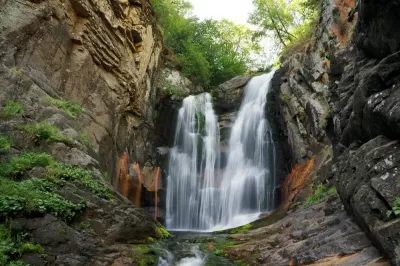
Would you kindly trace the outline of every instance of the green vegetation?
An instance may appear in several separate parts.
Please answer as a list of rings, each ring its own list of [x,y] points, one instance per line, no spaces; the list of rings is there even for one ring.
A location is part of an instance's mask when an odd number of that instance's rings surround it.
[[[253,33],[250,29],[243,25],[238,25],[226,20],[219,21],[213,20],[209,20],[201,21],[191,14],[192,7],[189,1],[185,0],[153,0],[152,3],[160,19],[160,22],[164,30],[165,41],[177,57],[175,59],[181,68],[184,75],[208,89],[214,87],[235,76],[245,73],[249,67],[254,67],[254,63],[251,59],[250,55],[258,52],[260,48],[252,39]]]
[[[171,234],[159,223],[157,223],[156,233],[156,237],[160,239],[163,239],[171,237]]]
[[[291,100],[293,96],[288,94],[281,93],[280,96],[280,98],[284,101],[288,102],[291,101]]]
[[[218,256],[227,256],[226,252],[226,248],[227,249],[234,246],[236,243],[233,241],[226,238],[217,238],[215,242],[215,247],[214,254]]]
[[[101,183],[93,179],[92,174],[88,170],[81,168],[72,166],[67,164],[59,163],[54,163],[47,168],[48,177],[54,180],[74,181],[81,184],[98,196],[107,199],[112,199],[112,194],[111,190]]]
[[[109,188],[93,178],[92,174],[87,170],[69,165],[56,162],[50,155],[43,153],[26,152],[17,156],[13,156],[7,161],[0,164],[0,217],[6,217],[20,213],[28,214],[41,213],[50,213],[66,220],[70,220],[86,206],[82,203],[73,203],[65,199],[58,194],[59,187],[64,185],[66,181],[72,181],[83,186],[87,189],[100,197],[107,199],[112,199],[112,193]],[[43,167],[46,171],[44,179],[33,178],[29,179],[22,179],[25,173],[35,167]],[[165,233],[160,228],[160,234],[165,235]]]
[[[139,266],[155,265],[156,261],[157,261],[156,257],[156,253],[153,249],[146,245],[138,245],[133,248],[134,253],[133,258],[136,263],[137,261]]]
[[[246,225],[236,228],[232,230],[231,231],[232,234],[245,233],[251,230],[252,226],[251,224],[246,224]]]
[[[281,57],[285,57],[305,49],[307,45],[312,43],[312,38],[318,18],[320,8],[321,0],[298,0],[290,1],[289,5],[285,0],[253,0],[255,7],[255,11],[252,13],[249,22],[258,27],[258,31],[255,35],[255,37],[267,36],[271,31],[283,49]]]
[[[8,162],[2,163],[0,165],[0,176],[3,177],[13,178],[14,177],[19,177],[25,172],[31,169],[36,166],[45,167],[53,163],[54,162],[53,158],[49,155],[45,153],[41,153],[25,152],[19,156],[15,156],[11,158]]]
[[[236,260],[235,263],[236,265],[241,266],[248,266],[250,265],[246,263],[241,260]]]
[[[325,185],[319,184],[313,195],[312,195],[308,197],[307,198],[304,204],[305,207],[308,207],[314,204],[321,202],[325,197],[329,195],[333,195],[337,193],[335,186],[328,189]]]
[[[6,118],[16,116],[20,116],[24,114],[24,110],[23,106],[19,103],[11,100],[8,100],[3,110],[3,114]]]
[[[21,232],[16,232],[9,227],[10,226],[0,225],[0,265],[11,266],[22,266],[26,265],[22,261],[22,256],[27,253],[35,253],[44,254],[44,249],[38,244],[32,243],[29,235]]]
[[[400,214],[400,197],[396,197],[396,198],[393,205],[392,210],[390,210],[387,212],[387,216],[388,218],[392,216],[392,215],[399,216]]]
[[[59,99],[55,99],[50,97],[47,97],[46,99],[51,105],[55,106],[63,111],[68,114],[68,116],[74,119],[76,119],[77,115],[84,111],[83,107],[82,107],[76,103],[70,100]]]
[[[42,122],[34,124],[22,126],[21,129],[26,132],[30,134],[34,135],[39,139],[45,140],[49,142],[62,142],[68,144],[73,144],[73,140],[60,134],[58,130],[55,125],[52,125],[47,122]]]
[[[81,211],[85,206],[83,203],[75,204],[65,199],[56,193],[56,186],[52,183],[46,180],[34,178],[25,180],[19,182],[3,178],[0,178],[0,217],[4,218],[21,213],[28,215],[32,213],[50,213],[65,220],[70,220],[74,217],[76,213]]]
[[[12,141],[10,137],[2,135],[0,135],[0,154],[9,152],[12,146]]]

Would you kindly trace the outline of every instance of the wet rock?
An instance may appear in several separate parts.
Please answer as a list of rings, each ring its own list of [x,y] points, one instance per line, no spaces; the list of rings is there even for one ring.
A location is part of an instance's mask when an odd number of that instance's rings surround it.
[[[215,105],[217,112],[222,111],[226,112],[227,111],[238,110],[242,101],[243,90],[244,86],[248,83],[252,76],[250,75],[243,75],[234,78],[220,85],[216,90],[217,98],[217,102]]]

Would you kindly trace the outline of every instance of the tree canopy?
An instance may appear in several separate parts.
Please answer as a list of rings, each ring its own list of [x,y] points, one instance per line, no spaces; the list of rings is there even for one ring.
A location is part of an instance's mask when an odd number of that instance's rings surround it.
[[[291,1],[283,0],[252,0],[255,7],[254,11],[250,17],[249,22],[258,27],[257,36],[263,36],[269,31],[273,32],[275,37],[279,40],[280,44],[285,48],[290,44],[305,36],[311,29],[312,22],[315,20],[321,0],[295,0]]]
[[[243,25],[238,25],[226,20],[219,21],[210,19],[201,21],[191,14],[192,8],[191,4],[184,0],[152,0],[153,4],[163,29],[166,43],[172,50],[176,56],[184,74],[192,80],[201,84],[207,89],[214,87],[235,76],[243,74],[250,68],[255,68],[254,63],[251,59],[251,55],[260,51],[260,46],[252,40],[254,34],[250,29]]]

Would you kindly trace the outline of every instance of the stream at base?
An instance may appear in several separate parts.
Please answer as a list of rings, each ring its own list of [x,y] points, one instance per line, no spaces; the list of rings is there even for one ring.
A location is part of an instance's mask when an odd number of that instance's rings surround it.
[[[225,235],[218,235],[183,232],[176,232],[172,238],[164,240],[156,249],[159,251],[156,265],[161,266],[192,266],[215,265],[227,265],[225,266],[236,265],[226,257],[215,254],[215,248],[225,239]]]

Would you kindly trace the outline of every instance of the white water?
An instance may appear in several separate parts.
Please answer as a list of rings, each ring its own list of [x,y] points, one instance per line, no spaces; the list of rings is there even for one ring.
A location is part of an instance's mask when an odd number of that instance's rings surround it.
[[[172,265],[181,266],[201,266],[205,265],[206,260],[206,256],[201,252],[199,251],[198,247],[193,247],[191,250],[195,257],[191,257],[183,258],[180,261],[176,262],[174,256],[169,251],[165,250],[166,254],[167,252],[167,257],[168,258],[164,259],[160,257],[159,259],[158,266],[168,266]]]
[[[244,98],[230,136],[226,169],[220,169],[219,158],[220,158],[219,133],[217,118],[212,108],[211,96],[207,94],[186,97],[179,112],[175,141],[175,145],[171,152],[167,192],[167,204],[166,225],[169,230],[192,231],[212,231],[235,227],[248,223],[257,219],[260,213],[274,208],[274,191],[276,184],[274,169],[274,149],[269,124],[265,117],[265,112],[267,101],[267,95],[273,73],[252,78],[245,89]]]

